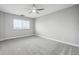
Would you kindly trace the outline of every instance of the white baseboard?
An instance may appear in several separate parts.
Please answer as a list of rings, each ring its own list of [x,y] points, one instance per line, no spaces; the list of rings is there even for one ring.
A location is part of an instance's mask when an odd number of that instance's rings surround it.
[[[33,36],[35,34],[30,34],[32,35],[25,35],[21,36],[11,37],[0,39],[0,41],[9,40],[10,39],[19,38],[24,37]]]
[[[52,40],[58,42],[69,45],[77,47],[79,47],[79,45],[67,42],[58,40],[57,39],[53,39],[42,35],[36,35],[37,36],[47,39]],[[17,38],[26,37],[35,35],[35,34],[30,34],[32,35],[26,35],[22,36],[12,37],[1,39],[0,40],[1,41],[12,39]]]
[[[77,47],[79,47],[79,45],[68,42],[62,41],[55,39],[50,38],[45,36],[39,35],[37,35],[37,36],[47,39],[59,42],[65,44]]]

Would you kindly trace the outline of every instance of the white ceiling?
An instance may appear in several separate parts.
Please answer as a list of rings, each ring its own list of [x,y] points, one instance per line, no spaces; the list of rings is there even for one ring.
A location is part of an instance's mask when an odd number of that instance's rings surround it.
[[[1,11],[13,14],[20,15],[25,15],[23,16],[34,18],[42,16],[50,13],[55,12],[59,10],[73,6],[75,4],[36,4],[36,7],[39,8],[44,8],[46,10],[40,11],[40,14],[33,13],[29,14],[26,8],[31,8],[32,4],[0,4],[0,11]]]

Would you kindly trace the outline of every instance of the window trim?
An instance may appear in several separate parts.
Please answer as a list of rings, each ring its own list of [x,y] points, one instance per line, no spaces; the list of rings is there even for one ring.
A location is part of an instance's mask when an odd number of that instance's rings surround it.
[[[30,30],[31,29],[31,24],[29,20],[17,19],[15,18],[13,19],[13,30]],[[22,21],[22,20],[27,22],[28,21],[29,22],[29,28],[26,27],[26,29],[22,28],[21,29],[18,28],[18,29],[14,28],[14,20],[21,20]],[[22,27],[23,25],[21,26]],[[23,23],[22,23],[23,24]]]

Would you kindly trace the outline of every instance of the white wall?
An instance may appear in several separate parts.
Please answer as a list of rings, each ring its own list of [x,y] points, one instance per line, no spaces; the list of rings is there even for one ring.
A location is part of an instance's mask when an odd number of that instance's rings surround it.
[[[0,39],[4,38],[4,34],[5,30],[4,24],[5,20],[2,19],[4,19],[4,15],[1,11],[0,14]]]
[[[25,17],[21,16],[19,16],[15,15],[2,12],[0,12],[0,18],[1,16],[0,21],[1,21],[0,24],[3,24],[0,26],[0,30],[1,36],[2,36],[4,37],[0,37],[1,40],[5,38],[9,38],[18,37],[22,36],[20,37],[24,36],[28,36],[33,34],[34,32],[34,21],[30,18]],[[21,19],[30,21],[31,25],[31,29],[29,30],[14,30],[13,27],[13,19]],[[1,29],[2,29],[2,30],[1,31]],[[3,35],[3,33],[4,33],[4,34]]]
[[[79,6],[78,5],[68,8],[64,9],[60,11],[55,12],[48,15],[43,16],[36,19],[36,34],[44,37],[56,40],[64,42],[66,42],[79,45],[79,34],[78,36],[79,32]]]

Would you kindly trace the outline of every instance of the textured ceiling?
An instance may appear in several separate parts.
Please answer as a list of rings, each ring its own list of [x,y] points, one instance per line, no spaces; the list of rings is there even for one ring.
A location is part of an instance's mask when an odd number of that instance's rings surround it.
[[[55,12],[59,10],[73,6],[75,4],[36,4],[36,7],[38,8],[42,8],[46,9],[42,11],[41,10],[39,14],[33,13],[29,14],[26,8],[31,8],[32,6],[32,4],[0,4],[0,11],[1,11],[13,14],[19,15],[23,15],[27,17],[36,18],[47,14]]]

